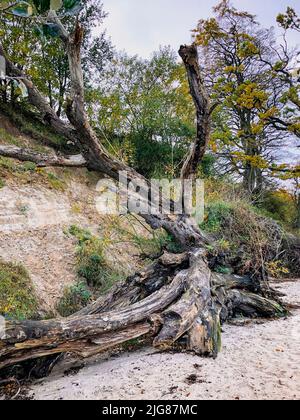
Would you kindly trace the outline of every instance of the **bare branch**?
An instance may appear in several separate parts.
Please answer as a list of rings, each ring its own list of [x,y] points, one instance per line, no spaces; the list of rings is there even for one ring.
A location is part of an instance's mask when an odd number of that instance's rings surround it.
[[[0,55],[4,56],[6,61],[6,72],[7,76],[21,79],[25,85],[28,91],[28,98],[30,103],[38,110],[42,117],[45,123],[49,125],[59,134],[71,141],[76,143],[76,133],[73,127],[61,120],[45,99],[27,76],[10,61],[6,55],[1,42],[0,43]]]

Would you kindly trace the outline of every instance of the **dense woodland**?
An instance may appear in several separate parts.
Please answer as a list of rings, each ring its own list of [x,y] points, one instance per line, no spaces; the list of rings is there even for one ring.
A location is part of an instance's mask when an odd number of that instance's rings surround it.
[[[204,178],[206,187],[205,222],[197,227],[188,213],[179,217],[140,215],[149,228],[167,233],[156,255],[147,255],[153,261],[145,270],[113,286],[111,290],[91,303],[89,295],[73,314],[52,320],[25,320],[12,314],[8,317],[7,336],[0,343],[0,369],[24,361],[43,357],[41,367],[49,366],[58,354],[71,352],[86,357],[140,336],[151,336],[155,346],[163,349],[178,348],[215,357],[220,349],[220,324],[237,315],[272,317],[287,315],[288,309],[268,283],[270,277],[299,276],[300,250],[299,240],[300,220],[300,161],[296,151],[300,144],[300,83],[299,50],[289,45],[289,33],[300,32],[300,18],[292,7],[280,12],[272,29],[263,28],[252,14],[235,9],[228,0],[222,0],[214,9],[212,19],[200,19],[192,32],[192,45],[180,47],[179,54],[167,46],[161,47],[148,60],[118,52],[106,33],[98,29],[107,16],[102,1],[56,0],[0,1],[0,58],[5,65],[0,80],[0,112],[27,134],[53,149],[55,154],[48,156],[39,151],[0,143],[0,187],[5,185],[5,163],[7,159],[33,163],[38,167],[84,167],[117,180],[119,171],[127,170],[130,179],[146,182],[152,178]],[[98,274],[94,257],[92,275],[87,278],[86,269],[80,276],[96,287]],[[91,238],[76,230],[81,246]],[[289,148],[292,156],[286,161],[281,158]],[[100,255],[96,261],[102,270]],[[0,313],[7,316],[2,307]]]

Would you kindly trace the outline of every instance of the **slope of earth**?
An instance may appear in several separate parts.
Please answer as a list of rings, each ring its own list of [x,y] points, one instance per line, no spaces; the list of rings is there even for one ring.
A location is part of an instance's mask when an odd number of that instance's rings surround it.
[[[74,284],[78,279],[76,271],[76,255],[77,239],[67,233],[72,225],[88,230],[102,241],[107,261],[122,275],[127,276],[145,264],[139,257],[142,251],[140,246],[134,239],[139,238],[149,240],[152,236],[140,222],[129,217],[117,217],[100,215],[97,211],[95,201],[98,195],[96,188],[99,176],[84,169],[40,169],[28,164],[20,163],[4,158],[0,158],[0,258],[8,262],[21,263],[30,274],[39,303],[41,314],[53,313],[57,302],[62,295],[65,287]],[[0,144],[10,144],[15,143],[19,146],[38,147],[34,140],[21,134],[7,118],[0,114]]]
[[[31,387],[32,396],[37,400],[76,399],[132,400],[137,399],[148,400],[165,399],[169,400],[184,399],[214,399],[244,400],[248,399],[279,400],[295,400],[300,398],[300,372],[299,368],[300,352],[300,309],[295,309],[291,317],[259,324],[254,323],[244,326],[228,325],[224,326],[223,349],[217,360],[203,359],[192,355],[160,353],[148,348],[134,353],[124,353],[108,359],[103,358],[88,364],[72,376],[64,375],[62,367],[49,378]],[[287,295],[286,300],[296,305],[300,305],[300,280],[291,282],[279,283],[275,286]]]

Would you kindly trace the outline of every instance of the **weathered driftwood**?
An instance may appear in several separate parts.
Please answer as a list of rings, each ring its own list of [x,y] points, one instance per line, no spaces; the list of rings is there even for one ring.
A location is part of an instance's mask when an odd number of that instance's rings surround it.
[[[215,323],[214,304],[212,300],[211,289],[211,272],[203,255],[203,251],[198,250],[190,255],[190,269],[180,272],[180,275],[186,276],[186,282],[187,286],[180,300],[163,312],[163,319],[162,328],[158,335],[154,341],[154,346],[170,349],[178,339],[179,340],[186,332],[190,336],[186,346],[186,350],[193,350],[202,355],[207,354],[216,357],[219,349],[218,342],[213,334],[209,334],[215,327]],[[195,328],[195,325],[201,325],[201,328]]]
[[[199,162],[201,161],[205,154],[210,139],[211,125],[211,115],[216,105],[211,105],[210,99],[204,86],[204,82],[200,70],[198,62],[198,56],[197,49],[193,46],[180,46],[179,55],[180,55],[184,63],[187,73],[190,88],[190,92],[194,102],[196,110],[197,122],[197,134],[188,156],[183,165],[181,172],[182,179],[193,177],[197,174]]]

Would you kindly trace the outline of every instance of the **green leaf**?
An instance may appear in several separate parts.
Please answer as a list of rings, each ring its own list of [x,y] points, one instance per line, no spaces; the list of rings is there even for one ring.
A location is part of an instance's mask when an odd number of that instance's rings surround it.
[[[20,1],[18,4],[10,8],[9,11],[15,15],[15,16],[22,17],[28,17],[32,16],[33,12],[33,7],[28,3],[24,1]]]

